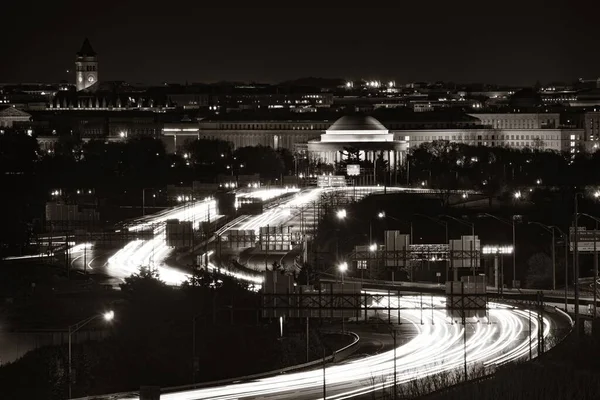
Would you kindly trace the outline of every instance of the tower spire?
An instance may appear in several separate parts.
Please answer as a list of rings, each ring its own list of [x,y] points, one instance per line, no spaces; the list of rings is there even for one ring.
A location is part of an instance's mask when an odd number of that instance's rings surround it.
[[[78,51],[77,55],[82,57],[85,56],[91,57],[96,56],[96,52],[93,49],[88,38],[86,37],[79,52]]]

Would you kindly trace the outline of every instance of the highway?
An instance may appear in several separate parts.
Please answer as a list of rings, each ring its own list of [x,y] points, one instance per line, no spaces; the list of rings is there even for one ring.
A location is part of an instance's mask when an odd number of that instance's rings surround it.
[[[491,368],[513,361],[528,359],[530,346],[534,357],[537,352],[537,320],[535,312],[531,312],[531,333],[529,329],[528,311],[513,309],[500,304],[490,304],[490,321],[470,319],[466,325],[467,333],[465,345],[462,325],[448,320],[443,309],[444,301],[443,297],[433,297],[434,312],[428,310],[421,325],[421,311],[417,309],[402,310],[402,329],[409,328],[417,333],[410,341],[396,348],[397,383],[402,384],[418,378],[440,373],[463,374],[465,348],[470,371],[474,364]],[[161,400],[189,400],[212,399],[216,400],[251,399],[323,399],[323,369],[311,370],[219,386],[162,393]],[[345,399],[369,393],[393,385],[394,350],[364,358],[327,366],[325,370],[325,381],[328,399]],[[544,318],[544,336],[549,337],[556,326],[555,320]],[[416,309],[420,305],[420,298],[402,297],[403,307],[411,301]],[[119,396],[120,399],[138,399],[137,395]],[[423,306],[432,308],[429,299]],[[392,322],[397,323],[396,317],[392,315]]]
[[[166,245],[166,232],[165,224],[167,220],[176,219],[183,221],[192,221],[195,225],[200,222],[207,221],[214,221],[220,217],[217,213],[216,201],[210,197],[201,201],[191,202],[128,222],[123,225],[123,229],[127,229],[132,232],[138,232],[146,230],[152,230],[153,238],[149,240],[135,240],[131,241],[113,255],[109,257],[103,267],[104,273],[114,278],[123,279],[137,272],[141,266],[149,267],[157,271],[161,280],[170,285],[178,285],[185,281],[189,276],[187,272],[168,264],[167,259],[172,253],[172,249]],[[290,193],[298,192],[298,189],[290,188],[276,188],[251,191],[242,191],[236,194],[236,198],[258,198],[265,201]],[[93,265],[89,265],[90,269],[94,269]]]

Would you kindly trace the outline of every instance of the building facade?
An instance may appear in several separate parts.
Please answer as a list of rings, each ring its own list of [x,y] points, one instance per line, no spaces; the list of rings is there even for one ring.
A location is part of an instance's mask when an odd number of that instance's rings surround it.
[[[357,153],[359,160],[374,161],[380,156],[389,163],[390,169],[396,169],[403,161],[408,147],[405,141],[395,137],[389,130],[373,117],[358,115],[341,117],[333,124],[317,139],[308,141],[307,148],[309,158],[313,159],[326,164],[332,164],[348,160],[351,152]]]
[[[0,110],[0,128],[11,128],[17,123],[22,122],[26,122],[30,121],[32,116],[28,113],[18,109],[14,107],[7,107]]]

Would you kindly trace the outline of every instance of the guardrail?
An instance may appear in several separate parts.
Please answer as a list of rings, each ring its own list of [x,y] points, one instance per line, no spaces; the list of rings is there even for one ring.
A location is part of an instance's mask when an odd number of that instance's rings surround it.
[[[334,362],[336,359],[348,357],[356,351],[360,338],[355,332],[348,332],[328,331],[323,334],[345,334],[353,337],[353,342],[346,346],[333,352],[333,354],[324,359],[318,359],[310,362],[265,372],[235,378],[195,384],[191,384],[165,388],[161,388],[161,394],[171,393],[192,390],[200,388],[230,384],[240,383],[244,381],[274,376],[292,371],[301,370],[325,363]],[[72,400],[117,400],[126,398],[139,397],[140,391],[134,391],[124,392],[102,395],[96,395],[77,398]]]

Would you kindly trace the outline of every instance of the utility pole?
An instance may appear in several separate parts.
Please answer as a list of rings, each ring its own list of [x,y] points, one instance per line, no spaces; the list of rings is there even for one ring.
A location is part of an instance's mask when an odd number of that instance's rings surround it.
[[[394,381],[393,396],[394,400],[398,399],[397,398],[397,358],[396,354],[397,342],[396,338],[397,332],[396,334],[396,329],[393,329],[393,336],[394,356]]]
[[[564,286],[565,284],[564,296],[565,306],[564,311],[568,313],[568,259],[569,249],[568,240],[568,236],[565,232],[564,236],[565,264],[565,277]]]
[[[595,319],[597,315],[597,290],[598,268],[598,258],[596,240],[596,233],[598,229],[598,221],[596,221],[596,226],[594,232],[594,260],[593,269],[594,273],[593,282],[593,303],[594,301],[593,308],[593,319]]]
[[[84,261],[83,265],[84,269],[84,274],[88,273],[87,272],[87,268],[86,270],[87,264],[87,241],[84,241]],[[86,231],[86,240],[88,235]]]
[[[307,315],[306,320],[306,361],[308,364],[309,360],[309,318]]]
[[[513,214],[512,219],[512,229],[513,249],[513,289],[516,285],[516,237],[515,232],[516,234],[515,225],[515,218]]]
[[[463,351],[464,373],[464,377],[465,383],[468,379],[467,364],[467,358],[466,345],[467,341],[466,324],[466,315],[464,293],[464,282],[461,282],[461,307],[462,311],[463,337]]]
[[[552,290],[556,290],[556,269],[555,250],[555,231],[553,227],[552,230],[552,259]],[[513,253],[514,251],[514,246],[513,248]]]
[[[323,370],[323,400],[325,400],[327,399],[326,388],[326,357],[325,348],[323,345],[323,364],[322,362]]]
[[[575,274],[574,279],[575,303],[575,313],[576,331],[577,337],[579,334],[579,272],[578,242],[579,241],[578,228],[578,196],[581,194],[576,192],[574,202],[574,251],[574,270]]]
[[[268,268],[268,262],[269,248],[270,242],[269,244],[270,238],[270,227],[271,226],[267,225],[267,234],[265,260],[265,269],[267,272]]]
[[[528,310],[529,329],[529,359],[531,362],[532,358],[532,341],[531,337],[532,333],[531,311],[532,310]]]

